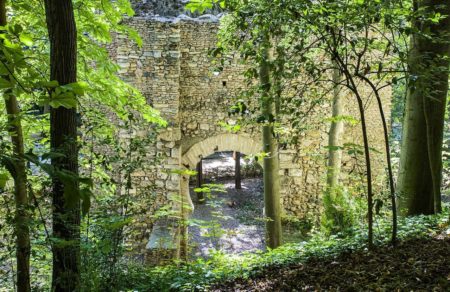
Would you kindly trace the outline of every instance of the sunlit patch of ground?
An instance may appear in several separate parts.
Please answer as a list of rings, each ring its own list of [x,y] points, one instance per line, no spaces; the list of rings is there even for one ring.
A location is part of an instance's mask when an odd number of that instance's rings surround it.
[[[210,255],[211,249],[217,249],[229,253],[236,254],[249,251],[265,250],[265,232],[262,169],[258,169],[258,165],[251,164],[248,159],[241,158],[241,173],[247,177],[242,179],[242,189],[235,189],[234,177],[235,173],[235,161],[232,156],[232,152],[219,152],[203,160],[203,175],[204,183],[223,184],[225,192],[217,192],[212,194],[212,198],[206,200],[206,204],[199,204],[192,185],[190,192],[195,206],[193,215],[191,216],[189,229],[191,253],[193,257]],[[297,242],[305,240],[304,231],[293,228],[291,223],[284,227],[284,239]]]
[[[210,252],[210,248],[220,249],[229,253],[240,253],[246,251],[254,251],[264,249],[263,194],[262,181],[260,178],[246,179],[242,181],[242,190],[235,190],[234,181],[226,181],[222,182],[227,193],[216,193],[213,198],[208,200],[206,204],[196,204],[194,212],[191,218],[191,226],[189,230],[191,238],[192,253],[196,256],[207,256]],[[196,195],[191,189],[191,194],[195,199]]]

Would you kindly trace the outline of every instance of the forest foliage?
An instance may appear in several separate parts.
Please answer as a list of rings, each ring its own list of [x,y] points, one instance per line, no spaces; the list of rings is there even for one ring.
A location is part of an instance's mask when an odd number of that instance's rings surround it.
[[[168,125],[139,91],[118,76],[119,66],[110,59],[108,50],[117,34],[126,35],[140,48],[142,41],[136,31],[126,25],[124,20],[135,15],[129,0],[109,1],[99,0],[71,1],[76,29],[76,82],[64,84],[50,78],[55,48],[50,46],[48,13],[42,0],[1,2],[6,9],[4,24],[0,28],[0,89],[3,97],[0,107],[0,290],[19,285],[16,259],[22,251],[16,238],[24,230],[29,230],[29,268],[31,283],[25,290],[48,291],[58,285],[52,277],[55,267],[52,256],[57,248],[78,247],[80,253],[77,289],[81,291],[134,290],[140,291],[171,290],[202,290],[220,282],[255,276],[270,268],[290,266],[312,257],[329,258],[346,251],[384,246],[413,237],[427,238],[448,229],[450,213],[445,203],[449,188],[448,73],[450,23],[447,6],[437,1],[363,0],[308,1],[300,0],[190,0],[185,9],[202,13],[218,6],[226,11],[221,21],[217,47],[211,50],[212,71],[222,71],[230,56],[237,56],[246,66],[245,76],[249,87],[239,95],[230,111],[239,122],[236,126],[217,121],[235,133],[248,124],[261,125],[266,153],[261,154],[265,167],[264,174],[268,252],[230,256],[217,251],[212,257],[160,267],[145,268],[140,259],[130,256],[130,244],[126,241],[127,230],[149,206],[153,206],[157,195],[149,187],[145,203],[132,200],[130,193],[133,187],[132,173],[151,167],[145,159],[146,151],[156,143],[158,131]],[[322,219],[308,218],[311,229],[307,242],[282,245],[277,155],[278,147],[296,143],[308,126],[305,121],[310,108],[329,101],[325,97],[336,88],[350,92],[359,110],[359,117],[341,116],[323,118],[330,124],[340,122],[360,125],[364,144],[330,146],[329,151],[345,151],[361,163],[362,173],[354,177],[355,185],[340,184],[324,191]],[[78,173],[67,171],[55,164],[68,153],[52,150],[51,117],[55,109],[76,110],[77,151]],[[379,152],[369,144],[365,122],[365,104],[361,84],[369,88],[371,97],[377,100],[384,133],[386,179],[378,190],[371,175],[371,153]],[[54,212],[54,181],[63,183],[64,209],[80,206],[79,231],[75,243],[56,236],[51,226]],[[18,166],[22,161],[25,167],[27,203],[17,202]],[[386,88],[392,88],[392,122],[387,125],[380,93]],[[173,215],[170,206],[164,206],[150,220]],[[17,152],[18,127],[23,131],[23,153]],[[423,162],[418,168],[405,153],[425,153],[412,159]],[[18,113],[9,113],[11,101],[16,101]],[[287,134],[283,123],[287,119],[292,127]],[[401,140],[398,127],[402,127],[405,139]],[[134,133],[146,131],[145,137],[137,137]],[[414,179],[421,175],[427,178],[425,182]],[[397,210],[402,215],[420,215],[397,218]],[[156,157],[152,164],[159,165],[161,157]],[[331,78],[335,72],[340,78]],[[441,213],[441,196],[444,202]]]

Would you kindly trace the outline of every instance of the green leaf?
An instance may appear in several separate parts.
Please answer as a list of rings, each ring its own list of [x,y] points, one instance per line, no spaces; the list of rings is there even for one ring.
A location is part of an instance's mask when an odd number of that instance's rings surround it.
[[[4,189],[8,180],[9,180],[9,176],[7,172],[0,172],[0,189]]]
[[[136,30],[132,29],[130,29],[127,31],[131,39],[135,41],[138,46],[138,47],[142,47],[143,43],[142,39]]]
[[[7,67],[2,63],[0,63],[0,76],[9,74],[9,71]]]
[[[216,0],[191,0],[185,7],[185,9],[190,11],[192,12],[196,12],[203,13],[205,10],[213,8],[213,1],[216,2],[218,1]]]
[[[85,82],[82,81],[78,82],[67,84],[60,87],[62,88],[72,92],[77,95],[84,95],[85,91],[88,87],[88,84]]]
[[[3,78],[0,78],[0,89],[13,88],[13,84],[11,83],[12,82]]]
[[[3,78],[0,78],[0,89],[5,89],[12,88],[13,86],[11,82]]]
[[[82,188],[80,191],[80,197],[82,201],[81,205],[82,215],[84,216],[89,212],[91,205],[91,201],[90,199],[92,195],[90,188]]]
[[[14,24],[13,26],[9,26],[9,29],[13,34],[18,35],[23,31],[23,27],[19,24]]]
[[[19,38],[21,42],[27,46],[31,46],[33,45],[33,41],[31,37],[32,36],[30,36],[26,34],[21,34]]]
[[[38,83],[39,86],[47,88],[55,88],[59,86],[59,85],[58,81],[54,80],[50,81],[43,81]]]
[[[77,100],[74,94],[70,92],[65,92],[55,96],[49,101],[49,105],[54,108],[56,108],[63,107],[68,109],[75,108],[77,105]]]

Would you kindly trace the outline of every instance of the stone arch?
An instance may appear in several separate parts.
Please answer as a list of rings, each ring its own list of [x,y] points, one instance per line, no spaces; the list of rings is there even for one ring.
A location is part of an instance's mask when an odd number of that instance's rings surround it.
[[[249,155],[259,154],[262,150],[261,144],[254,139],[246,135],[226,133],[210,137],[190,147],[182,156],[182,165],[191,169],[195,169],[196,165],[202,157],[206,157],[218,151],[237,151]]]
[[[261,152],[261,145],[252,138],[246,135],[238,134],[232,134],[228,133],[214,136],[205,139],[189,148],[182,156],[181,161],[182,166],[191,169],[195,169],[197,164],[201,158],[206,157],[218,151],[237,151],[249,155],[254,155]],[[189,190],[189,175],[182,175],[180,183],[180,191],[182,195],[183,201],[188,207],[182,216],[188,216],[194,211],[194,205]]]

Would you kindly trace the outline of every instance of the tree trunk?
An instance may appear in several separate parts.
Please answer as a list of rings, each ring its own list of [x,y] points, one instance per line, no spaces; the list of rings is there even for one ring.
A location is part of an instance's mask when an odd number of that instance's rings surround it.
[[[339,69],[333,69],[333,81],[334,85],[333,100],[332,117],[332,121],[329,134],[329,139],[328,143],[329,149],[328,163],[327,176],[327,191],[330,192],[336,187],[338,186],[341,167],[342,157],[342,150],[339,148],[342,147],[342,138],[344,131],[344,122],[338,118],[344,114],[344,105],[343,100],[340,93],[340,88],[339,84],[341,80],[340,73]]]
[[[367,83],[371,88],[376,97],[382,123],[383,128],[384,140],[385,144],[386,158],[388,174],[389,187],[390,191],[392,216],[392,229],[391,242],[393,246],[396,246],[397,236],[397,204],[395,187],[392,168],[391,154],[390,149],[389,135],[387,123],[384,111],[381,97],[379,93],[379,89],[376,88],[375,84],[366,77],[362,75],[358,75],[361,79]]]
[[[422,11],[433,14],[440,13],[444,18],[438,23],[433,23],[428,17],[415,19],[413,23],[414,28],[420,31],[424,36],[417,33],[411,36],[410,52],[408,61],[410,80],[407,88],[407,92],[398,183],[398,189],[400,208],[401,212],[405,215],[432,214],[441,211],[442,149],[445,109],[448,89],[449,60],[444,57],[449,55],[450,47],[449,43],[450,31],[450,5],[437,0],[426,0],[422,1],[413,1],[415,12]]]
[[[282,244],[281,210],[280,201],[279,161],[278,154],[278,146],[274,132],[274,101],[270,94],[270,70],[268,62],[268,52],[266,51],[260,66],[260,70],[259,74],[260,80],[260,85],[262,89],[261,104],[262,115],[266,118],[263,127],[263,150],[266,155],[263,162],[264,168],[264,198],[265,206],[266,228],[267,246],[271,248],[276,248]]]
[[[53,188],[52,192],[53,222],[53,237],[57,240],[53,247],[53,264],[52,291],[73,291],[79,289],[80,281],[80,205],[78,196],[75,203],[70,205],[64,193],[65,184],[55,175],[52,179]],[[77,35],[72,0],[46,0],[45,4],[47,24],[50,43],[50,58],[51,72],[50,79],[58,81],[59,85],[69,84],[77,81]],[[59,107],[50,109],[51,151],[63,154],[63,158],[52,158],[52,164],[57,171],[67,171],[76,176],[78,175],[77,119],[77,108],[69,108]],[[79,196],[79,186],[76,182],[71,186],[76,194],[66,194]]]
[[[368,245],[370,251],[373,247],[373,194],[372,179],[372,175],[370,155],[370,151],[367,130],[364,105],[362,100],[360,96],[358,96],[358,107],[360,112],[362,132],[363,134],[364,152],[366,164],[367,189],[368,205]]]
[[[235,189],[242,189],[241,180],[241,166],[240,161],[241,163],[241,153],[239,152],[235,152]]]
[[[21,120],[20,119],[20,111],[16,96],[12,95],[11,89],[4,92],[5,107],[8,117],[8,128],[13,146],[13,167],[10,171],[14,181],[14,188],[16,210],[15,217],[16,249],[17,281],[17,291],[22,292],[31,291],[30,284],[30,268],[29,264],[30,258],[30,246],[29,225],[28,201],[26,165],[24,155],[24,144]],[[6,0],[0,0],[0,26],[7,26],[6,5]],[[6,80],[10,80],[10,76],[6,75],[1,77]],[[5,56],[0,56],[2,60]]]
[[[197,188],[202,188],[203,182],[203,172],[202,163],[202,159],[200,159],[200,160],[197,164],[196,170],[197,174],[197,185],[196,183]],[[197,195],[198,203],[201,204],[205,203],[205,197],[203,192],[198,192]]]
[[[373,250],[373,196],[372,173],[371,164],[370,149],[369,144],[367,127],[365,113],[364,103],[355,81],[352,74],[349,70],[346,64],[335,50],[334,50],[333,54],[336,61],[343,71],[347,80],[347,88],[351,90],[354,93],[357,100],[361,121],[361,127],[363,139],[364,150],[364,154],[366,165],[367,190],[368,222],[368,248]]]

